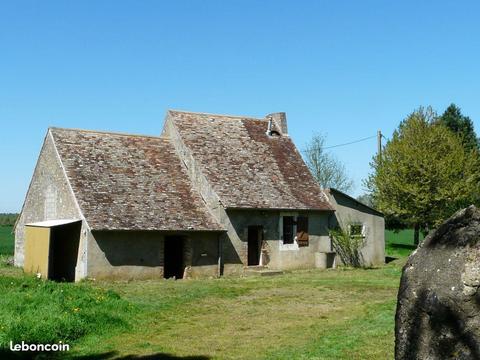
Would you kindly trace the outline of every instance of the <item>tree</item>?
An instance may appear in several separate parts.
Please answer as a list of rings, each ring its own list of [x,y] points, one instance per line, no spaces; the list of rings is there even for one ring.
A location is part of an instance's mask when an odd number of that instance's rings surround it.
[[[404,223],[403,223],[397,218],[389,214],[384,214],[385,229],[392,230],[395,232],[399,232],[401,230],[408,228],[408,226]],[[374,202],[373,195],[370,193],[365,193],[359,196],[358,195],[357,200],[366,205],[375,209],[377,209],[377,208]]]
[[[353,181],[349,179],[344,166],[338,159],[331,154],[325,151],[325,137],[320,134],[315,134],[307,144],[304,153],[306,163],[313,176],[322,188],[334,188],[344,192],[347,192],[353,188]]]
[[[437,120],[438,123],[444,125],[452,131],[457,134],[462,138],[462,142],[465,148],[470,151],[474,149],[478,151],[480,143],[478,139],[474,130],[474,126],[472,121],[469,117],[465,116],[461,113],[461,109],[452,103],[445,111]]]
[[[18,214],[6,213],[0,213],[0,226],[13,226],[15,223]]]
[[[371,166],[373,170],[366,182],[366,186],[372,194],[377,208],[386,215],[397,219],[402,223],[415,228],[415,243],[418,243],[419,230],[426,232],[438,225],[457,210],[477,201],[479,192],[479,170],[478,157],[463,147],[462,139],[437,121],[435,112],[430,108],[419,108],[405,119],[386,144],[381,154],[374,157]]]
[[[372,195],[368,193],[364,193],[364,194],[358,196],[356,199],[360,202],[370,207],[374,208],[375,206],[374,204]]]

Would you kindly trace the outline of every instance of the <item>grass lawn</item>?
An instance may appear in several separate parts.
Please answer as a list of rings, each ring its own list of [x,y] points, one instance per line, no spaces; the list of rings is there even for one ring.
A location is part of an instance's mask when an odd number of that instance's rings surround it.
[[[389,230],[385,230],[385,249],[386,255],[397,258],[406,257],[415,249],[414,240],[414,233],[413,229],[407,229],[396,232]],[[420,234],[420,241],[424,238],[421,232]]]
[[[227,278],[205,280],[110,282],[83,282],[79,284],[62,284],[40,281],[24,276],[20,270],[3,265],[0,270],[0,342],[4,342],[32,326],[36,329],[28,332],[31,340],[37,337],[69,341],[72,346],[69,356],[103,359],[128,356],[143,356],[153,359],[387,359],[393,358],[395,304],[402,264],[397,261],[377,269],[349,269],[296,271],[282,275],[269,277]],[[0,351],[1,359],[11,354],[8,350]]]
[[[0,255],[13,255],[14,251],[14,236],[12,233],[13,226],[0,226]]]

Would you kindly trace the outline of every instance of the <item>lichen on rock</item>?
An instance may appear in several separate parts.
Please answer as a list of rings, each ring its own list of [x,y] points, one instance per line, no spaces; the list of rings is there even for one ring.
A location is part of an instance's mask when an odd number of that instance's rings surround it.
[[[480,359],[480,275],[480,210],[471,206],[456,213],[425,239],[416,252],[411,255],[404,267],[397,301],[395,359]]]

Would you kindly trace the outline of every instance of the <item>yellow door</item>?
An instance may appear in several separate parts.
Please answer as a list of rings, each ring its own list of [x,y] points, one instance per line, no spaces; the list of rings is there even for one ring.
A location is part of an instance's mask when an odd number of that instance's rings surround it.
[[[25,248],[24,271],[28,273],[41,274],[42,279],[48,279],[49,263],[50,233],[50,228],[46,227],[25,226]]]

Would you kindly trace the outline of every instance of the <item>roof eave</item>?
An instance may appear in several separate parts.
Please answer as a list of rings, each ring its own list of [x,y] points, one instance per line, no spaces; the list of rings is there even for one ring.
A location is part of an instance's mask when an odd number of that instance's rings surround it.
[[[91,230],[94,231],[152,231],[164,233],[180,232],[185,233],[205,232],[212,233],[224,233],[228,231],[225,229],[171,229],[139,228],[133,228],[111,227],[92,227]]]
[[[332,212],[337,211],[331,207],[327,208],[275,208],[271,208],[249,207],[242,207],[228,206],[224,208],[227,210],[247,210],[268,211],[307,211],[328,212]]]
[[[362,202],[343,192],[337,189],[333,188],[328,188],[324,190],[326,190],[330,192],[332,191],[342,195],[359,204],[371,210],[377,214],[382,217],[385,217],[385,214],[372,207],[367,205]]]

